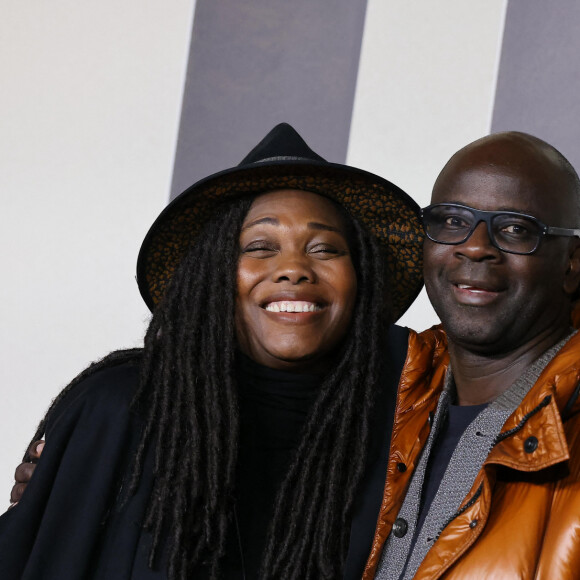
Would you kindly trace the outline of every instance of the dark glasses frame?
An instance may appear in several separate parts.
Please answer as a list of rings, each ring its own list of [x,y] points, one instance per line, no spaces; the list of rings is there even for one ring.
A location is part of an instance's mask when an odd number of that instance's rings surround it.
[[[532,254],[537,251],[544,236],[549,235],[555,236],[576,237],[580,237],[580,229],[574,229],[548,226],[533,216],[519,212],[478,210],[461,204],[453,203],[439,203],[429,205],[421,210],[421,216],[425,232],[428,238],[433,242],[448,245],[459,245],[467,241],[481,222],[485,222],[487,227],[488,236],[492,245],[501,251],[508,253],[522,255],[527,255]],[[492,227],[492,219],[498,216],[510,216],[520,218],[524,218],[533,222],[539,228],[538,239],[534,248],[525,252],[517,251],[503,248],[497,242]],[[426,215],[428,216],[433,208],[444,207],[456,208],[468,211],[473,215],[475,220],[462,240],[456,241],[441,241],[434,238],[429,234]]]

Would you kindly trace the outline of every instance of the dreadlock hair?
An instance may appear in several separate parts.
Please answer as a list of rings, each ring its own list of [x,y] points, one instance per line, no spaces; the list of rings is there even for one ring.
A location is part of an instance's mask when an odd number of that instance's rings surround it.
[[[261,578],[265,580],[275,579],[294,580],[334,579],[342,577],[346,558],[355,495],[364,472],[369,442],[369,428],[384,352],[385,325],[392,320],[385,283],[384,257],[374,237],[339,205],[349,227],[349,245],[358,280],[357,297],[350,330],[336,358],[336,365],[322,383],[318,396],[314,403],[292,462],[279,490],[262,563]]]
[[[235,305],[239,234],[254,197],[242,197],[224,204],[204,228],[174,274],[165,296],[155,311],[146,335],[144,349],[118,350],[86,369],[55,399],[31,441],[40,439],[53,410],[71,389],[98,369],[130,361],[141,366],[141,383],[132,405],[143,416],[144,426],[125,498],[137,490],[148,449],[154,452],[153,486],[143,526],[153,533],[149,564],[152,568],[166,540],[169,548],[169,579],[186,580],[198,566],[206,566],[212,578],[217,578],[233,510],[239,426],[235,369]],[[357,277],[357,297],[349,332],[336,352],[336,364],[324,380],[307,419],[301,439],[277,495],[260,574],[262,580],[295,580],[334,579],[342,576],[347,551],[354,499],[365,468],[374,396],[378,388],[385,324],[391,320],[385,289],[384,259],[374,237],[337,203],[346,224],[349,246]]]
[[[207,566],[212,578],[217,577],[220,560],[223,556],[233,503],[239,427],[236,383],[234,374],[236,342],[234,321],[239,237],[243,220],[253,199],[246,196],[222,205],[201,232],[175,272],[163,299],[155,310],[145,338],[141,385],[132,404],[144,417],[144,430],[137,450],[129,494],[136,490],[142,471],[147,448],[152,444],[155,452],[153,486],[143,526],[153,533],[149,564],[153,568],[163,539],[169,535],[169,577],[176,580],[191,577],[194,568],[202,563]]]
[[[212,578],[218,577],[233,513],[239,426],[235,369],[235,302],[240,230],[254,198],[245,197],[225,203],[208,223],[175,272],[164,297],[154,313],[145,338],[145,348],[114,352],[80,374],[55,400],[31,441],[40,439],[53,409],[63,397],[86,377],[104,367],[129,361],[141,365],[141,382],[132,404],[145,421],[125,499],[137,490],[148,450],[154,451],[153,485],[143,525],[154,536],[148,566],[153,567],[166,541],[168,548],[169,579],[186,580],[198,566],[206,566]],[[278,494],[260,574],[264,580],[277,578],[309,580],[341,577],[346,556],[354,498],[365,467],[374,394],[378,386],[384,326],[389,314],[385,298],[383,257],[374,238],[337,203],[345,221],[352,259],[357,273],[357,297],[349,334],[336,352],[336,365],[324,381],[307,419],[302,437]]]

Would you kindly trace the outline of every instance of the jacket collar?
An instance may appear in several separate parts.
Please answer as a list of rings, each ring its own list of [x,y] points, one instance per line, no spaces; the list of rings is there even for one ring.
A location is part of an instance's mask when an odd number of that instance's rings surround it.
[[[578,395],[578,387],[580,380],[580,333],[576,333],[568,341],[544,370],[533,387],[516,410],[508,419],[503,428],[498,441],[491,451],[485,465],[496,464],[524,471],[538,471],[568,460],[570,456],[566,439],[564,424],[568,417],[580,411],[580,399]]]

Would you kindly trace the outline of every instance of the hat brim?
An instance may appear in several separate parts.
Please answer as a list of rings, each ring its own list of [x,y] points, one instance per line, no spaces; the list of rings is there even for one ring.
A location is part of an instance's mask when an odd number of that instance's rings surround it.
[[[355,217],[365,224],[386,251],[389,291],[392,301],[394,320],[398,319],[412,303],[422,288],[422,248],[424,236],[419,207],[408,195],[395,185],[371,173],[344,165],[322,162],[281,159],[229,169],[212,175],[194,184],[171,202],[157,218],[147,234],[140,251],[137,266],[137,280],[141,294],[151,311],[161,299],[175,269],[201,229],[222,201],[248,194],[258,194],[281,189],[296,189],[316,193],[337,201]]]

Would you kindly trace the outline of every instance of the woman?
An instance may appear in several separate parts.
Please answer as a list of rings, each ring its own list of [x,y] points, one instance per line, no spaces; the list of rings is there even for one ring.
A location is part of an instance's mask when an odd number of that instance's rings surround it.
[[[21,502],[0,520],[0,577],[5,578],[192,578],[319,578],[360,577],[371,542],[384,481],[394,394],[406,347],[406,332],[389,326],[412,302],[421,288],[421,229],[418,206],[394,185],[366,172],[327,162],[311,150],[288,124],[276,126],[238,166],[194,184],[163,211],[144,240],[138,263],[138,283],[144,299],[154,312],[143,350],[115,353],[80,376],[57,398],[33,439],[46,434],[47,444],[35,476]]]

